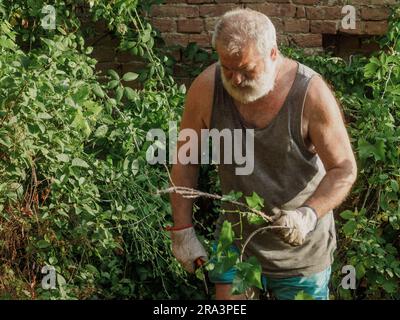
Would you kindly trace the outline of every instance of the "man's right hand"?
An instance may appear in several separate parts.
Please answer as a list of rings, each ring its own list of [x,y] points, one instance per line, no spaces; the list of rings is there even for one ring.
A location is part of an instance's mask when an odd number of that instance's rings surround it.
[[[181,229],[175,228],[168,228],[171,233],[172,247],[172,252],[175,257],[181,264],[186,271],[190,273],[194,273],[195,269],[195,260],[200,258],[204,261],[208,261],[208,256],[206,251],[203,246],[198,239],[195,232],[194,228],[192,226]]]

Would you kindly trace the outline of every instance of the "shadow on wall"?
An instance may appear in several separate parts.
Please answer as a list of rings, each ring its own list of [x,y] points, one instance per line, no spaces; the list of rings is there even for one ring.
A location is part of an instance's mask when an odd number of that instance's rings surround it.
[[[375,41],[373,36],[360,36],[341,34],[323,34],[323,47],[326,52],[332,52],[334,55],[342,58],[348,60],[349,57],[354,54],[358,54],[369,55],[379,50],[379,44]]]

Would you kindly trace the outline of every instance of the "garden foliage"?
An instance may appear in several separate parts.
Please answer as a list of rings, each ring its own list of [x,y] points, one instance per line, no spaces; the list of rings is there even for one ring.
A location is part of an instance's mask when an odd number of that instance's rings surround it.
[[[172,60],[164,56],[154,47],[157,33],[145,19],[143,14],[154,1],[86,1],[0,1],[0,298],[57,299],[123,298],[204,298],[201,281],[185,273],[171,254],[169,235],[164,229],[172,220],[168,197],[156,195],[156,191],[169,185],[167,172],[164,166],[149,165],[146,161],[146,151],[151,143],[145,140],[148,129],[159,128],[168,131],[168,120],[180,120],[186,89],[176,84],[170,75]],[[358,180],[344,205],[338,210],[337,225],[339,236],[332,285],[333,298],[366,299],[399,298],[400,261],[399,257],[400,215],[399,195],[400,171],[400,128],[400,12],[398,8],[393,14],[388,34],[380,40],[382,50],[369,57],[353,56],[350,62],[327,55],[307,56],[297,49],[285,48],[283,52],[320,72],[333,87],[342,107],[359,166]],[[106,76],[95,71],[96,60],[90,56],[92,49],[85,44],[84,31],[77,13],[83,6],[94,20],[104,19],[120,41],[120,48],[147,61],[147,67],[138,74],[131,72],[121,75],[111,69]],[[255,260],[241,263],[242,279],[237,282],[238,291],[249,284],[260,285],[254,277],[261,272]],[[348,264],[355,266],[357,273],[357,290],[340,290],[341,267]],[[54,31],[41,28],[42,9],[45,4],[51,4],[56,8],[57,26]],[[44,290],[41,285],[43,265],[55,266],[58,286],[53,290]],[[216,220],[217,206],[196,219],[208,245],[212,226],[206,224]],[[219,188],[215,170],[202,170],[202,180],[212,179],[212,192]],[[201,63],[208,56],[191,45],[188,56]],[[233,236],[227,224],[224,232],[228,244]],[[253,195],[249,199],[251,207],[257,197]]]

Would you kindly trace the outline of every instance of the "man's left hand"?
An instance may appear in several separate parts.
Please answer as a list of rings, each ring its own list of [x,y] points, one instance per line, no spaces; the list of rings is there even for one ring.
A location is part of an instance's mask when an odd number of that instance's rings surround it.
[[[314,210],[308,207],[300,207],[295,210],[281,210],[279,216],[272,225],[277,226],[287,227],[288,228],[277,229],[276,232],[284,241],[294,246],[298,246],[304,243],[307,234],[314,230],[316,226],[318,218]]]

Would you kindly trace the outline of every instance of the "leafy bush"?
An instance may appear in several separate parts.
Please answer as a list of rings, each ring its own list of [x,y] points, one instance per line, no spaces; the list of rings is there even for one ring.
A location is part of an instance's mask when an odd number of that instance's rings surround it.
[[[301,57],[295,52],[294,56],[321,73],[333,86],[338,99],[342,105],[352,143],[357,157],[359,172],[357,181],[350,196],[338,211],[337,228],[339,232],[339,241],[334,266],[333,287],[336,298],[351,299],[399,299],[400,269],[399,249],[400,229],[400,204],[399,200],[400,166],[399,158],[400,152],[399,144],[400,138],[399,120],[400,110],[400,8],[394,8],[387,35],[379,40],[382,49],[369,57],[353,56],[349,63],[337,58],[327,56]],[[355,291],[342,289],[340,284],[344,275],[340,271],[345,264],[355,266],[358,287]]]
[[[168,187],[168,176],[164,166],[151,166],[146,161],[146,151],[151,142],[146,141],[146,132],[152,128],[168,129],[168,120],[180,120],[185,89],[177,86],[170,75],[172,60],[162,57],[154,46],[156,33],[140,13],[156,1],[69,1],[53,1],[57,12],[57,30],[45,30],[40,27],[41,10],[45,1],[26,1],[0,2],[0,155],[0,298],[76,299],[117,298],[204,298],[201,281],[186,274],[171,255],[169,235],[163,229],[172,220],[168,198],[155,195],[156,190]],[[359,178],[351,194],[338,211],[337,227],[339,234],[332,288],[334,298],[371,299],[398,298],[400,273],[399,258],[399,160],[400,32],[400,10],[395,8],[387,36],[380,40],[382,50],[369,58],[353,56],[350,63],[330,55],[306,56],[298,49],[282,48],[285,54],[306,64],[322,74],[332,85],[342,106],[359,164]],[[141,74],[128,73],[121,76],[111,69],[106,77],[95,72],[96,61],[90,57],[91,48],[86,46],[77,13],[85,5],[94,19],[105,19],[110,29],[120,37],[120,48],[142,57],[148,64]],[[220,209],[205,201],[198,203],[197,210],[206,210],[207,214],[196,218],[199,229],[209,245],[213,222]],[[357,271],[357,291],[340,290],[341,267],[348,264],[354,265]],[[58,274],[57,289],[44,291],[41,286],[41,268],[47,264],[54,266]],[[215,54],[206,54],[192,45],[185,55],[185,59],[195,59],[197,72],[207,63],[215,58]],[[202,168],[200,184],[211,193],[220,190],[214,169]],[[243,275],[254,275],[259,271],[243,263]],[[132,81],[140,82],[141,90],[126,85]],[[298,299],[307,298],[299,293]]]
[[[337,214],[338,247],[333,268],[332,297],[338,299],[399,299],[400,271],[399,243],[400,235],[400,203],[399,199],[400,165],[399,159],[400,123],[400,8],[394,7],[387,35],[379,39],[381,50],[368,57],[357,55],[351,56],[349,62],[329,54],[313,55],[305,55],[301,49],[285,47],[280,48],[283,54],[307,65],[323,75],[334,91],[338,101],[342,107],[345,120],[358,163],[359,172],[358,179],[350,195],[342,206],[336,210]],[[188,65],[194,64],[197,68],[192,68],[190,72],[198,72],[203,65],[215,60],[215,56],[191,44],[184,50]],[[355,266],[358,288],[354,291],[341,288],[341,280],[345,275],[340,271],[345,264]],[[218,205],[213,211],[218,212]]]
[[[163,77],[164,68],[148,44],[148,24],[128,33],[147,51],[142,55],[153,63],[143,80],[145,89],[136,90],[121,84],[135,79],[139,76],[130,72],[121,77],[111,69],[105,83],[95,72],[96,61],[89,56],[92,48],[85,47],[83,37],[74,29],[80,21],[68,10],[72,3],[56,3],[61,18],[59,29],[37,36],[44,30],[25,30],[20,23],[28,19],[34,27],[39,24],[41,3],[20,1],[3,13],[11,23],[5,20],[1,23],[0,46],[0,113],[2,125],[0,131],[0,210],[0,254],[2,261],[0,269],[0,296],[7,298],[81,299],[90,298],[174,298],[203,297],[194,285],[196,278],[188,278],[170,254],[170,240],[163,227],[172,220],[168,200],[154,195],[156,190],[168,186],[168,177],[163,167],[149,166],[145,160],[147,147],[146,134],[150,128],[165,128],[169,120],[177,119],[181,111],[184,90],[175,85],[171,77]],[[121,1],[111,9],[105,0],[92,7],[95,17],[110,17],[121,9],[139,24],[136,2]],[[43,290],[41,268],[46,264],[54,266],[57,273],[57,290]]]

